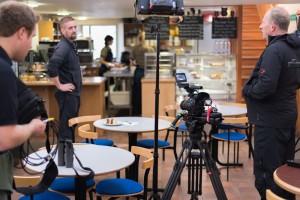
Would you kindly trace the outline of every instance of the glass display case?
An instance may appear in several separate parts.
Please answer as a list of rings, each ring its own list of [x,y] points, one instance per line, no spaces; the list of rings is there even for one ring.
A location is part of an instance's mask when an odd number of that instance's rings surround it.
[[[162,52],[160,53],[159,64],[159,74],[160,78],[172,78],[173,76],[173,72],[175,64],[175,55],[174,53],[166,52]],[[154,53],[145,53],[145,78],[147,78],[151,79],[156,77],[156,52]]]
[[[176,54],[176,73],[185,73],[187,78],[187,82],[194,85],[202,86],[204,88],[199,92],[207,92],[211,97],[214,101],[217,100],[235,101],[236,97],[236,60],[235,55],[225,55],[203,54]],[[176,99],[177,103],[181,102],[188,93],[182,88],[176,88]]]

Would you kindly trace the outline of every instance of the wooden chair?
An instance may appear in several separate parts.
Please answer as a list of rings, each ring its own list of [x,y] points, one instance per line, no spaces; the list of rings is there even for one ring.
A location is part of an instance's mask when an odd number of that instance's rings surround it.
[[[230,146],[230,142],[234,142],[234,156],[233,154],[234,159],[234,163],[238,163],[239,161],[239,144],[238,142],[244,141],[247,139],[250,150],[253,156],[254,154],[252,145],[248,129],[249,129],[248,124],[248,117],[243,117],[229,118],[230,117],[224,119],[222,123],[218,125],[219,132],[224,131],[225,132],[217,133],[212,133],[211,137],[213,141],[214,140],[220,141],[224,141],[228,142],[227,151],[227,182],[229,179],[229,158]],[[240,132],[241,130],[245,132],[244,133]],[[236,147],[236,142],[237,144],[237,150]]]
[[[285,200],[274,193],[269,189],[267,189],[266,192],[266,199],[269,200]]]
[[[98,200],[101,200],[101,197],[106,197],[104,198],[110,197],[114,199],[122,197],[128,197],[132,196],[146,200],[147,199],[148,177],[150,170],[154,164],[153,154],[152,154],[151,150],[136,146],[132,146],[131,151],[136,157],[134,164],[129,167],[132,171],[136,173],[128,178],[118,178],[106,179],[102,180],[97,184],[95,189]],[[138,168],[141,168],[144,172],[143,184],[138,182]],[[143,161],[139,162],[141,157],[143,157]]]
[[[69,119],[68,124],[69,122],[69,127],[73,127],[75,129],[78,124],[85,123],[91,123],[97,120],[101,119],[101,115],[92,115],[88,116],[81,116]],[[112,140],[101,138],[102,139],[94,137],[96,135],[90,134],[85,135],[87,136],[91,136],[91,138],[83,136],[86,134],[84,134],[80,136],[84,138],[85,138],[87,144],[88,143],[99,145],[112,146],[114,145],[114,142]],[[96,134],[96,131],[94,127],[94,131]],[[97,136],[99,136],[98,133]],[[74,135],[73,138],[75,138]],[[74,140],[73,141],[74,143]]]
[[[174,154],[175,159],[177,160],[177,158],[178,158],[176,149],[177,147],[177,139],[178,123],[174,126],[176,127],[167,129],[167,135],[169,135],[169,130],[174,131],[173,145],[171,145],[171,143],[167,141],[168,137],[165,138],[165,140],[158,140],[158,148],[162,149],[163,151],[163,162],[165,159],[165,149],[172,149]],[[136,146],[137,146],[149,149],[153,149],[154,147],[154,138],[147,138],[149,139],[138,140],[136,144]],[[164,116],[158,116],[159,118],[170,122],[170,125],[174,120],[175,119],[174,117]],[[154,117],[153,115],[152,117]]]
[[[69,198],[59,193],[58,193],[51,191],[47,190],[43,192],[38,194],[26,195],[18,199],[21,200],[54,200],[52,199],[59,200],[69,200]],[[39,176],[14,176],[14,181],[16,188],[23,187],[31,187],[39,184],[41,177]]]

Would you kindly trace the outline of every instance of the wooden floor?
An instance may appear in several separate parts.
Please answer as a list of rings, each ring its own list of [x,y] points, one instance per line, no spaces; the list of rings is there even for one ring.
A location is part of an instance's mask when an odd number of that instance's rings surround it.
[[[254,186],[253,163],[253,159],[248,157],[248,148],[247,143],[240,143],[240,160],[243,164],[243,167],[230,168],[229,177],[229,181],[226,181],[226,167],[221,167],[217,165],[219,169],[220,173],[220,179],[221,181],[228,199],[231,200],[255,200],[260,198]],[[173,168],[175,161],[172,150],[166,150],[166,160],[162,162],[162,150],[159,150],[158,184],[159,189],[165,187]],[[186,200],[191,199],[191,195],[187,194],[188,182],[188,170],[185,166],[181,175],[181,185],[176,186],[175,190],[171,199],[174,200]],[[212,184],[209,177],[206,173],[206,169],[203,169],[202,183],[203,185],[202,190],[202,194],[197,199],[210,200],[216,200],[217,198]],[[106,133],[107,137],[114,140],[116,145],[120,148],[127,149],[127,144],[128,142],[126,134],[110,133]],[[226,144],[225,147],[224,154],[222,154],[222,145],[223,144],[219,143],[219,156],[222,161],[226,162],[226,151],[227,153]],[[182,148],[181,143],[181,136],[178,136],[178,154]],[[108,176],[100,176],[96,177],[96,180],[100,180],[107,177],[113,177],[116,175],[114,174]],[[15,174],[25,174],[24,170],[19,170],[15,169]],[[137,139],[148,137],[152,134],[144,134]],[[42,144],[44,142],[42,138],[37,141],[31,141],[33,142]],[[21,195],[17,194],[14,194],[12,199],[16,199]],[[150,185],[152,185],[152,172],[150,175]],[[233,154],[231,152],[230,157],[232,158]],[[149,195],[153,194],[150,191],[148,194]],[[75,197],[70,196],[71,200]],[[163,195],[159,192],[160,197]]]

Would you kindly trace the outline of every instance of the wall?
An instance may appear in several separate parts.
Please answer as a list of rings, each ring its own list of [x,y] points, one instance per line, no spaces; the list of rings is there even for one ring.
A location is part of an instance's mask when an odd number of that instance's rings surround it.
[[[297,10],[300,10],[300,4],[277,4],[278,6],[283,7],[288,10],[288,12],[291,14],[289,15],[295,14]],[[290,22],[289,30],[289,34],[290,33],[296,30],[296,21],[294,20]]]

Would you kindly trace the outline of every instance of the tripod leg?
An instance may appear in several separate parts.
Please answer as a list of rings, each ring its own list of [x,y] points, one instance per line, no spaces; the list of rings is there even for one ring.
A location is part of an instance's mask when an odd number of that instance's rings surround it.
[[[189,156],[183,157],[183,153],[184,155],[186,148],[188,151],[188,155],[189,155],[193,147],[193,145],[191,141],[187,140],[184,143],[183,147],[177,160],[173,168],[173,170],[170,177],[168,181],[165,189],[162,195],[162,200],[170,200],[172,196],[177,184],[183,170],[186,164],[188,157]],[[182,162],[181,160],[182,158]]]
[[[216,166],[216,163],[212,158],[209,152],[208,146],[206,142],[207,141],[200,141],[197,143],[201,154],[203,159],[208,173],[214,189],[218,200],[227,200],[227,197],[223,187],[219,176],[220,174]]]

